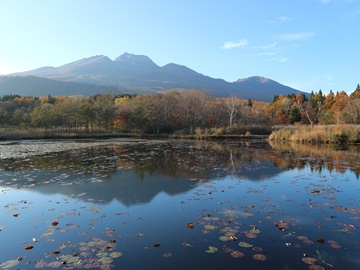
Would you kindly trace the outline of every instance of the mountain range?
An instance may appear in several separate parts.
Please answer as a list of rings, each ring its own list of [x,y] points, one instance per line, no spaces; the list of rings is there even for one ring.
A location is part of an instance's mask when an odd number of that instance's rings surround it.
[[[106,92],[111,92],[117,94],[131,94],[154,93],[171,89],[194,89],[208,91],[210,95],[218,97],[226,97],[233,94],[245,99],[269,101],[273,100],[274,95],[298,94],[300,91],[264,77],[256,76],[238,80],[234,82],[228,82],[222,79],[215,79],[197,72],[185,66],[170,63],[161,67],[157,65],[147,56],[125,53],[113,60],[103,55],[89,57],[58,67],[43,67],[33,70],[0,76],[0,95],[9,94],[15,94],[31,96],[42,96],[50,94],[56,96],[60,95],[65,96],[88,96]]]

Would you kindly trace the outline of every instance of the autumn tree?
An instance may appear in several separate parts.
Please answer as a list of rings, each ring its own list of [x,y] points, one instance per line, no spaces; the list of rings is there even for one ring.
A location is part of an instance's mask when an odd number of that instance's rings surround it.
[[[350,94],[350,98],[354,99],[359,98],[360,98],[360,86],[358,83],[357,86],[355,90]]]
[[[342,114],[345,107],[349,101],[350,99],[344,90],[340,92],[337,92],[334,99],[334,102],[330,110],[332,111],[333,119],[334,117],[334,123],[339,124],[342,122]]]
[[[355,99],[350,99],[350,100],[345,106],[343,110],[343,114],[342,118],[347,122],[345,123],[354,124],[360,124],[360,98],[353,98]]]
[[[300,96],[297,96],[297,105],[299,110],[305,115],[311,126],[312,127],[317,121],[323,108],[322,94],[319,90],[319,93],[312,93],[311,98],[310,100],[306,100],[306,99]]]

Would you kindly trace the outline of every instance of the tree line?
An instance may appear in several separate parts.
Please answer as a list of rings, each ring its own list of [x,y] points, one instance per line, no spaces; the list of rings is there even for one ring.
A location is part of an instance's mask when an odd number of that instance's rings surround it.
[[[225,98],[213,97],[206,92],[195,90],[170,90],[153,94],[125,95],[117,95],[109,93],[101,94],[89,97],[74,97],[52,96],[36,97],[13,95],[4,95],[0,100],[0,127],[14,127],[24,129],[34,128],[49,129],[67,132],[102,132],[111,133],[115,132],[148,133],[156,134],[163,133],[190,133],[200,130],[212,133],[238,133],[245,126],[269,126],[279,124],[360,124],[360,87],[358,84],[355,90],[349,97],[344,91],[325,95],[321,91],[313,92],[308,96],[301,94],[282,95],[276,96],[272,102],[244,100],[235,95]]]

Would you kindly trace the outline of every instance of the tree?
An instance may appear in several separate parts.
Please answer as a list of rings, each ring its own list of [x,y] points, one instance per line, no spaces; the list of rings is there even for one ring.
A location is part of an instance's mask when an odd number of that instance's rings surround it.
[[[358,83],[357,86],[355,90],[350,94],[350,98],[354,99],[356,98],[360,98],[360,86]]]
[[[358,99],[351,99],[345,106],[343,110],[343,116],[347,123],[352,124],[360,124],[360,99],[356,98]]]
[[[333,112],[334,121],[336,124],[340,124],[341,122],[341,118],[343,111],[345,107],[348,103],[350,98],[347,95],[345,91],[341,91],[340,94],[338,91],[336,95],[335,94],[334,102],[331,108],[332,114]]]
[[[290,120],[289,118],[290,124],[293,124],[297,122],[300,122],[302,118],[301,119],[301,114],[299,108],[295,106],[293,107],[292,108],[290,112]]]
[[[239,108],[241,103],[240,98],[235,95],[231,95],[230,97],[225,99],[225,103],[229,117],[229,126],[232,126],[233,124],[234,118],[237,116],[238,112],[238,108]]]
[[[305,98],[298,95],[296,99],[297,99],[297,106],[300,111],[305,115],[311,126],[312,127],[317,121],[321,111],[323,110],[322,94],[317,93],[313,93],[313,91],[309,102]]]
[[[44,103],[40,106],[35,108],[33,112],[31,114],[31,122],[34,127],[45,128],[49,128],[55,125],[55,123],[59,121],[58,120],[59,115],[54,114],[54,110],[53,109],[54,105],[49,103]]]
[[[95,114],[95,122],[99,130],[103,129],[107,132],[110,132],[112,128],[112,122],[114,119],[116,107],[115,104],[115,95],[106,93],[104,94],[100,94],[95,96],[94,99],[93,109]]]

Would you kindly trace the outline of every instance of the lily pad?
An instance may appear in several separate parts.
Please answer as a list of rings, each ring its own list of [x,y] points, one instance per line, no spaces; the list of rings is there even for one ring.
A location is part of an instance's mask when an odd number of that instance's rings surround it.
[[[53,268],[58,268],[63,265],[63,262],[59,261],[53,261],[55,262],[51,262],[46,266]]]
[[[99,263],[100,262],[103,264],[109,264],[113,262],[113,259],[109,257],[103,257],[99,259]]]
[[[250,233],[257,234],[261,233],[260,232],[260,230],[256,228],[252,228],[254,229],[250,230]]]
[[[105,257],[109,256],[108,255],[108,253],[106,252],[99,252],[95,255],[100,258]]]
[[[218,238],[222,241],[229,241],[230,239],[230,237],[228,236],[222,236]]]
[[[112,258],[117,258],[122,256],[122,253],[120,252],[113,252],[108,255]]]
[[[239,242],[239,246],[241,247],[248,248],[250,248],[254,246],[246,242]]]
[[[261,254],[254,254],[253,257],[254,260],[262,261],[266,261],[267,259],[267,257],[265,255]]]
[[[215,230],[216,227],[213,225],[206,225],[203,227],[207,230]]]
[[[242,252],[238,251],[234,251],[230,253],[231,256],[235,258],[241,258],[245,256],[246,255]]]
[[[309,265],[313,264],[318,261],[316,258],[310,257],[305,257],[301,259],[303,260],[302,261],[307,264],[311,264]]]
[[[257,234],[249,232],[244,235],[248,238],[256,238],[257,236]]]
[[[218,251],[218,248],[211,246],[209,246],[209,249],[204,252],[210,253],[214,253]]]
[[[17,260],[9,260],[7,261],[6,261],[0,264],[0,267],[4,269],[9,269],[19,264],[19,261]]]

